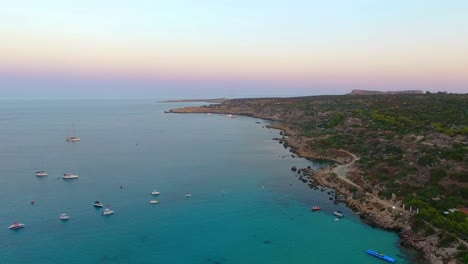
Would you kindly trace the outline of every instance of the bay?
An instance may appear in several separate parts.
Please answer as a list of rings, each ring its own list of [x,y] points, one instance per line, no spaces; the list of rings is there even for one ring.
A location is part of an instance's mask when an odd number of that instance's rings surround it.
[[[0,263],[313,263],[380,263],[381,261],[365,254],[365,250],[371,248],[397,258],[397,263],[411,263],[398,246],[397,234],[372,228],[362,223],[356,215],[342,204],[334,205],[327,192],[315,191],[297,179],[290,166],[319,168],[325,164],[292,157],[290,152],[271,138],[279,137],[279,131],[265,128],[268,122],[246,117],[230,118],[220,115],[190,114],[165,114],[164,110],[193,104],[181,103],[161,104],[151,100],[1,100],[0,106]],[[96,199],[116,210],[113,216],[103,217],[92,205]],[[152,189],[160,190],[159,205],[149,204]],[[77,172],[81,178],[68,181],[58,178],[67,172]],[[81,142],[74,143],[66,142],[65,138],[72,135],[72,123]],[[26,228],[16,231],[7,230],[15,220],[26,224]],[[342,210],[346,216],[341,221],[334,221],[334,210]],[[34,176],[36,170],[46,170],[50,176],[40,178]],[[61,213],[69,214],[71,219],[65,223],[57,219]],[[324,210],[314,213],[309,210],[313,205],[319,205]],[[186,198],[185,193],[191,193],[192,197]]]

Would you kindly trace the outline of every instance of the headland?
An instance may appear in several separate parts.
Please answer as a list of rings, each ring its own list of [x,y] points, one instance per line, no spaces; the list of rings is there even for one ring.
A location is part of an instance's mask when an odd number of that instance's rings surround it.
[[[468,95],[404,93],[400,94],[371,94],[361,95],[355,93],[352,95],[279,98],[233,99],[214,105],[173,109],[169,113],[207,113],[244,115],[273,121],[271,127],[283,130],[281,142],[299,156],[309,159],[333,160],[333,165],[318,171],[302,168],[298,172],[304,177],[310,177],[315,183],[336,189],[341,195],[343,201],[359,215],[363,221],[375,227],[400,232],[401,245],[414,248],[422,253],[427,263],[466,263],[468,259],[468,219],[463,211],[468,202],[468,114]]]

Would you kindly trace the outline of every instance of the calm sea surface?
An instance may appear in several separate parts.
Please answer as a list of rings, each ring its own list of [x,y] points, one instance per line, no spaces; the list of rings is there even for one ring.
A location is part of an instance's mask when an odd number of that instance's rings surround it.
[[[397,263],[410,263],[398,247],[398,239],[396,234],[371,228],[360,222],[358,217],[342,205],[334,205],[326,191],[314,191],[296,178],[289,168],[294,165],[302,168],[310,165],[316,168],[322,164],[291,157],[291,153],[271,138],[280,136],[278,131],[265,128],[254,119],[245,117],[233,119],[218,115],[192,114],[163,114],[164,110],[184,106],[184,104],[162,104],[149,100],[29,100],[14,101],[2,100],[0,104],[0,263],[185,263],[299,263],[383,263],[363,252],[369,248],[397,257]],[[116,210],[114,215],[106,217],[91,205],[96,199]],[[83,141],[76,143],[65,142],[65,138],[71,135],[73,121],[77,135]],[[67,172],[77,172],[81,178],[67,181],[58,178]],[[161,192],[158,205],[149,204],[153,188]],[[7,229],[15,220],[26,224],[26,228],[16,231]],[[346,213],[345,219],[334,221],[333,210],[340,210]],[[50,176],[41,178],[35,176],[36,170],[46,170]],[[67,223],[58,219],[60,213],[68,213],[71,218]],[[310,207],[319,204],[324,210],[312,214]],[[184,197],[187,192],[193,195],[189,198]]]

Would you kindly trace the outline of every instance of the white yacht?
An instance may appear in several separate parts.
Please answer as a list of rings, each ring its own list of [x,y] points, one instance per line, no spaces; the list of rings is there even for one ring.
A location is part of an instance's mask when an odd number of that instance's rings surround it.
[[[159,191],[155,190],[154,190],[150,193],[153,195],[158,195],[161,193]]]
[[[64,213],[60,215],[59,219],[62,220],[68,220],[71,218],[66,214]]]
[[[76,174],[70,173],[65,173],[62,178],[65,179],[76,179],[80,177]]]
[[[48,176],[48,173],[44,171],[37,171],[36,174],[37,177],[41,177]]]
[[[150,203],[153,204],[158,204],[158,201],[156,200],[151,200]]]
[[[190,193],[186,193],[185,197],[186,196],[188,198],[192,196]]]
[[[108,208],[106,208],[102,213],[102,215],[111,215],[115,212],[114,211]]]

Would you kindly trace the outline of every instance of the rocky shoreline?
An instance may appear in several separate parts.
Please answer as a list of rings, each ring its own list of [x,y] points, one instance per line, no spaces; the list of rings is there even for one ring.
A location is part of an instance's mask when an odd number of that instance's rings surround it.
[[[441,248],[437,246],[440,239],[437,233],[429,237],[421,237],[411,231],[410,225],[411,221],[411,214],[402,208],[402,202],[397,200],[393,197],[389,200],[384,200],[378,197],[377,193],[371,191],[373,187],[363,186],[355,183],[351,180],[360,173],[359,168],[353,163],[360,158],[344,150],[333,149],[325,150],[313,150],[309,148],[307,138],[302,137],[297,129],[286,122],[284,117],[266,115],[243,109],[233,109],[213,108],[208,106],[188,107],[169,110],[167,113],[207,113],[241,115],[272,121],[275,123],[267,127],[280,130],[282,136],[279,140],[294,153],[300,157],[312,160],[327,160],[335,163],[318,171],[313,171],[309,168],[299,169],[300,177],[305,177],[308,184],[310,179],[319,185],[335,189],[340,195],[340,200],[360,216],[361,220],[370,226],[399,233],[401,246],[412,248],[421,253],[425,263],[438,264],[454,264],[459,262],[450,257],[454,254],[454,248]]]
[[[382,200],[375,194],[367,192],[363,187],[339,177],[336,173],[338,168],[347,166],[345,173],[348,175],[359,174],[359,169],[354,164],[356,158],[353,154],[343,150],[335,150],[328,152],[324,157],[323,153],[315,152],[307,148],[307,141],[300,137],[295,129],[285,124],[278,123],[268,127],[281,130],[285,146],[290,147],[290,151],[303,158],[311,160],[323,159],[335,162],[333,165],[314,172],[307,168],[302,170],[305,176],[312,179],[322,186],[335,189],[341,196],[340,202],[344,203],[357,214],[359,215],[361,220],[372,227],[379,228],[390,231],[398,232],[401,246],[417,250],[425,260],[420,263],[441,264],[454,264],[459,263],[451,257],[457,252],[456,247],[450,247],[446,248],[438,247],[441,232],[437,232],[431,236],[423,237],[413,233],[410,227],[411,219],[411,214],[402,208],[402,202],[394,199],[388,200]],[[465,241],[459,241],[460,245],[468,246]]]

